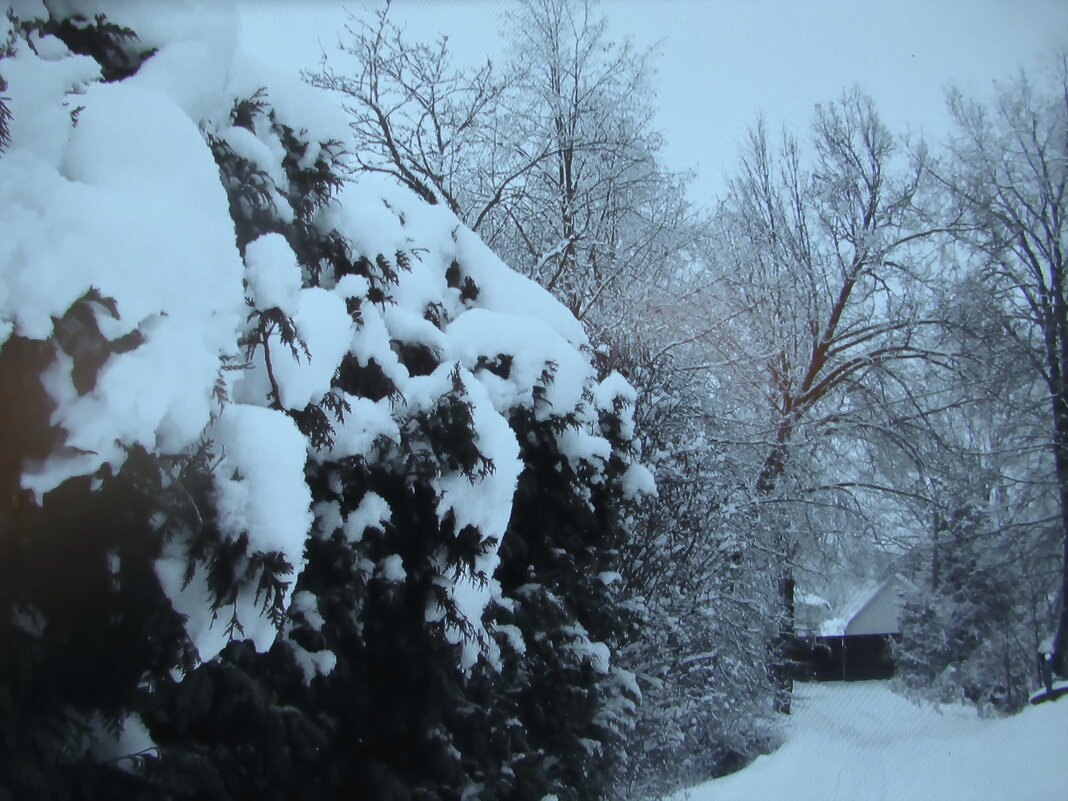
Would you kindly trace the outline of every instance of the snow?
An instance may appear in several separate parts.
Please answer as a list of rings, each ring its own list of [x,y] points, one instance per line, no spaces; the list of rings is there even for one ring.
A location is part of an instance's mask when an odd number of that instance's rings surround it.
[[[298,307],[298,299],[301,288],[300,274],[296,256],[288,243],[282,235],[277,233],[268,233],[249,243],[246,248],[245,258],[246,270],[245,277],[254,302],[261,310],[276,307],[288,315],[296,314]],[[253,134],[245,129],[234,127],[228,133],[241,132],[254,141],[260,143]]]
[[[425,345],[440,356],[446,346],[447,338],[435,325],[426,319],[422,315],[401,306],[393,305],[385,307],[383,314],[384,321],[392,339],[410,344],[416,344]],[[405,281],[401,286],[410,286],[410,282]]]
[[[830,608],[830,603],[823,597],[815,593],[803,590],[797,590],[796,603],[816,607]]]
[[[470,370],[474,371],[480,357],[492,362],[502,353],[512,357],[508,378],[499,380],[488,379],[495,403],[505,409],[518,404],[529,406],[534,405],[534,388],[542,382],[542,375],[550,365],[555,365],[550,382],[544,386],[544,398],[547,405],[536,407],[543,417],[551,411],[573,409],[581,403],[583,391],[593,374],[587,359],[546,322],[510,313],[496,312],[480,308],[463,313],[449,325],[446,331],[455,348],[455,356]]]
[[[337,658],[333,651],[327,650],[312,652],[307,651],[290,642],[298,664],[302,671],[305,685],[309,684],[314,677],[329,675],[336,666]]]
[[[303,623],[315,631],[320,631],[325,622],[318,609],[316,598],[311,592],[301,591],[293,594],[291,602],[291,614],[299,614]]]
[[[558,301],[546,290],[532,280],[513,271],[500,260],[476,234],[461,226],[455,231],[456,257],[467,275],[471,277],[479,288],[479,306],[488,310],[529,317],[541,321],[574,347],[588,346],[589,342],[581,323]]]
[[[380,437],[399,442],[400,436],[398,421],[393,417],[389,400],[385,399],[376,402],[366,398],[360,398],[342,393],[350,408],[343,421],[335,424],[334,445],[312,455],[316,458],[342,458],[348,456],[370,456],[375,441]]]
[[[613,411],[619,402],[632,408],[637,398],[637,392],[618,371],[614,371],[600,382],[595,391],[594,398],[596,408],[607,411]]]
[[[520,629],[514,625],[506,624],[492,623],[489,628],[493,633],[497,633],[501,634],[512,649],[519,654],[526,654],[526,644]]]
[[[243,32],[239,31],[236,52],[232,39],[230,45],[233,61],[233,70],[228,83],[230,94],[236,97],[249,97],[262,87],[269,87],[271,102],[279,122],[299,131],[305,130],[311,142],[330,141],[346,142],[350,134],[349,118],[342,104],[329,92],[311,87],[305,83],[290,69],[261,59],[251,53],[239,39]],[[313,146],[305,158],[314,158],[317,148]]]
[[[238,22],[237,10],[229,3],[210,3],[203,0],[178,0],[166,3],[138,3],[127,0],[94,0],[93,12],[105,14],[109,21],[134,30],[138,36],[137,49],[157,49],[155,55],[144,64],[138,73],[122,83],[139,85],[149,91],[172,98],[190,118],[197,121],[225,116],[235,96],[244,93],[244,88],[234,91],[233,82],[246,70],[237,70],[234,61]],[[57,14],[85,14],[84,0],[49,0],[48,6]]]
[[[226,197],[218,179],[218,170],[197,127],[170,99],[122,83],[95,85],[78,101],[85,106],[75,128],[65,121],[68,136],[63,150],[44,162],[32,148],[11,147],[0,164],[0,221],[6,233],[0,251],[0,318],[22,336],[41,338],[51,335],[54,321],[92,288],[114,301],[118,316],[97,309],[97,326],[109,340],[139,329],[146,341],[139,349],[112,356],[102,369],[95,390],[80,398],[69,381],[70,365],[57,360],[48,387],[60,405],[54,421],[68,430],[68,445],[81,451],[80,456],[56,456],[26,474],[23,484],[40,496],[67,478],[109,464],[116,469],[125,459],[124,447],[139,441],[172,453],[191,445],[209,421],[211,392],[225,351],[233,349],[240,308],[242,264],[235,246]],[[61,106],[65,97],[47,98]]]
[[[585,428],[569,428],[560,435],[558,439],[561,452],[575,465],[581,460],[592,463],[598,460],[603,461],[608,460],[611,455],[611,444],[604,437],[593,434]]]
[[[843,636],[846,628],[851,618],[839,617],[835,617],[820,622],[819,629],[819,635],[824,637]]]
[[[851,801],[855,799],[968,801],[1045,800],[1065,797],[1068,777],[1068,701],[1039,704],[1006,719],[981,719],[973,709],[959,706],[921,707],[892,692],[884,682],[796,684],[794,711],[787,724],[784,744],[774,753],[761,757],[742,771],[674,795],[674,801],[753,801],[787,797],[795,801]]]
[[[337,660],[335,652],[325,649],[312,652],[306,650],[290,638],[286,640],[303,675],[305,685],[309,684],[317,675],[328,675],[336,665]],[[311,592],[301,591],[293,594],[287,624],[287,635],[292,629],[295,622],[313,631],[320,631],[325,622],[318,608],[316,597]]]
[[[569,640],[563,647],[577,656],[579,660],[589,664],[597,674],[607,674],[611,673],[611,651],[605,643],[589,640],[589,632],[578,622],[562,628],[562,633],[569,636]],[[550,594],[550,598],[558,605],[563,605],[559,597]],[[523,592],[525,588],[520,588],[519,592]],[[536,585],[524,585],[530,587]]]
[[[282,342],[280,331],[276,327],[267,339],[274,376],[278,384],[280,402],[283,408],[301,410],[309,403],[318,403],[330,388],[332,379],[342,359],[348,351],[353,331],[353,322],[346,309],[344,300],[335,293],[317,287],[302,290],[298,293],[296,313],[292,317],[299,340],[295,345],[295,350]],[[268,388],[265,355],[261,347],[255,358],[256,371],[246,371],[245,379],[259,389],[259,398],[265,397]],[[242,397],[249,397],[247,389]]]
[[[475,443],[482,455],[490,461],[492,468],[483,475],[469,476],[457,471],[442,476],[433,482],[440,495],[438,510],[439,520],[451,511],[454,515],[457,532],[470,525],[483,532],[483,540],[493,536],[499,540],[503,535],[511,515],[511,503],[523,465],[519,458],[519,447],[514,434],[504,419],[491,404],[487,390],[470,375],[460,374],[471,405],[472,422],[476,433]],[[486,562],[478,564],[479,569],[491,568],[486,572],[492,574],[491,563],[495,564],[495,557],[485,557]]]
[[[347,540],[351,543],[359,542],[368,528],[375,527],[382,529],[391,520],[391,511],[386,500],[376,493],[369,492],[364,495],[356,509],[349,513],[344,523],[343,530]]]
[[[823,599],[823,608],[818,610],[819,615],[824,619],[819,620],[818,625],[820,636],[842,636],[851,620],[859,613],[880,588],[879,584],[872,582],[863,582],[843,593],[838,603],[833,604]]]
[[[342,188],[338,203],[322,218],[322,224],[335,227],[348,233],[355,252],[367,254],[392,254],[397,246],[404,243],[406,236],[397,214],[383,200],[380,190],[399,191],[380,179],[376,180],[369,176],[360,176]]]
[[[283,595],[283,606],[288,606],[295,578],[302,568],[304,543],[311,526],[311,495],[303,479],[307,443],[290,418],[275,410],[235,403],[229,405],[211,430],[218,461],[213,474],[219,526],[223,535],[231,540],[246,534],[251,552],[280,552],[294,569]],[[187,586],[184,582],[186,558],[176,544],[170,542],[156,568],[162,585],[178,611],[187,616],[186,629],[203,662],[215,656],[230,640],[230,617],[212,612],[204,567],[198,566]],[[263,597],[257,592],[258,575],[240,590],[232,613],[244,638],[251,639],[258,651],[267,651],[278,633],[272,621],[262,614]]]
[[[402,557],[394,553],[380,561],[376,571],[385,582],[403,584],[407,577],[407,573],[404,568]]]
[[[220,461],[214,472],[217,512],[223,533],[233,538],[247,532],[252,551],[281,551],[292,565],[300,566],[302,560],[303,543],[311,524],[311,495],[303,479],[307,444],[291,418],[275,410],[240,404],[229,404],[212,431]]]
[[[37,17],[47,17],[48,11],[42,0],[9,0],[8,5],[11,9],[17,18],[25,20]]]
[[[84,92],[87,83],[100,77],[99,67],[91,57],[71,55],[58,61],[54,58],[56,50],[66,49],[64,45],[53,37],[44,37],[49,53],[49,59],[37,58],[25,43],[17,42],[15,57],[0,60],[0,72],[9,84],[4,97],[12,115],[10,122],[10,151],[21,150],[24,156],[34,156],[44,164],[58,164],[67,143],[70,126],[70,107],[54,101],[71,92]]]
[[[629,497],[637,497],[641,495],[655,496],[657,492],[656,482],[652,472],[645,465],[638,463],[632,463],[622,477],[622,487],[625,494]]]
[[[901,575],[892,575],[880,584],[866,582],[853,587],[846,592],[838,591],[840,603],[832,604],[821,596],[806,592],[799,592],[798,603],[806,607],[798,614],[805,627],[818,630],[820,636],[833,636],[896,633],[900,632],[900,595],[912,585]]]
[[[476,558],[473,572],[441,578],[439,582],[450,596],[463,616],[474,625],[478,634],[485,633],[481,623],[482,612],[500,587],[490,579],[498,563],[497,551],[510,519],[512,501],[523,466],[519,458],[519,446],[505,418],[493,403],[487,389],[469,372],[462,370],[458,373],[465,401],[469,402],[476,447],[493,467],[470,475],[460,470],[444,473],[432,481],[439,498],[437,509],[439,522],[451,513],[457,534],[470,525],[479,531],[483,548]],[[411,413],[432,408],[450,389],[456,363],[447,363],[440,366],[431,375],[412,378],[403,390]],[[477,658],[479,637],[464,642],[462,663],[465,668],[471,667]],[[460,642],[460,631],[451,629],[446,632],[452,641]],[[436,620],[441,610],[430,609],[429,617]]]

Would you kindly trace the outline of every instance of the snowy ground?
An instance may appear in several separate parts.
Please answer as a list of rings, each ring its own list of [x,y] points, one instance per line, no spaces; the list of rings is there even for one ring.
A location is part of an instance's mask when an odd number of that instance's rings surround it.
[[[891,692],[884,682],[797,685],[794,714],[785,735],[786,743],[774,753],[760,758],[741,772],[697,786],[674,796],[673,801],[732,801],[788,798],[792,801],[889,801],[960,800],[975,801],[1055,801],[1068,798],[1068,698],[1031,707],[1008,719],[980,719],[972,710],[961,707],[920,707]]]

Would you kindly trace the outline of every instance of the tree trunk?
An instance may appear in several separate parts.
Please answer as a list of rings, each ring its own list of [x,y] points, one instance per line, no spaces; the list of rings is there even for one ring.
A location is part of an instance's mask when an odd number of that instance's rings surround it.
[[[1055,438],[1055,458],[1056,470],[1059,487],[1059,498],[1064,549],[1061,568],[1061,584],[1059,594],[1060,610],[1052,647],[1052,666],[1055,673],[1063,677],[1068,676],[1068,414],[1057,414]],[[1066,408],[1066,399],[1061,399],[1060,404],[1062,411]]]
[[[1062,676],[1068,674],[1068,375],[1068,305],[1064,301],[1065,288],[1063,279],[1064,265],[1058,258],[1051,266],[1053,302],[1051,312],[1052,319],[1046,321],[1045,341],[1050,372],[1050,383],[1053,417],[1053,447],[1056,473],[1058,484],[1062,534],[1064,538],[1061,569],[1060,610],[1052,648],[1052,665],[1054,672]]]
[[[782,521],[776,521],[777,529],[774,539],[782,553],[777,590],[777,619],[776,632],[770,645],[770,675],[775,687],[772,707],[777,713],[790,714],[793,685],[793,666],[791,657],[796,639],[795,616],[795,582],[791,565],[794,554]],[[792,433],[792,424],[785,420],[777,430],[776,443],[766,458],[756,482],[756,490],[760,496],[771,496],[785,470],[788,453],[787,449]]]
[[[773,706],[775,712],[782,714],[790,714],[793,688],[794,662],[793,658],[796,638],[795,621],[795,580],[787,566],[785,575],[780,579],[778,587],[780,604],[778,630],[773,646],[771,671],[775,687]]]
[[[940,547],[939,534],[944,525],[941,512],[935,511],[932,535],[932,545],[931,568],[930,591],[933,596],[939,588],[941,567],[940,562]]]

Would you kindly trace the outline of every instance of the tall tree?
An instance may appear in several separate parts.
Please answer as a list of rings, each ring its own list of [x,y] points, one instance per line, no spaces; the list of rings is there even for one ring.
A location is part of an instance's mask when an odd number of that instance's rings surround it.
[[[951,216],[960,221],[955,227],[956,236],[975,256],[980,277],[999,305],[1004,334],[1021,345],[1035,376],[1045,388],[1049,435],[1047,444],[1052,464],[1064,546],[1052,654],[1057,673],[1068,673],[1068,285],[1065,236],[1068,201],[1068,56],[1063,54],[1056,61],[1048,83],[1040,86],[1024,75],[998,87],[991,103],[980,103],[954,91],[948,99],[957,131],[949,146],[950,158],[933,172],[952,198]]]
[[[391,175],[431,204],[444,204],[477,232],[488,214],[507,198],[522,176],[548,155],[544,149],[527,149],[531,142],[520,127],[511,131],[504,121],[505,99],[511,88],[489,61],[475,70],[454,67],[446,36],[431,44],[413,41],[394,21],[388,5],[371,15],[350,14],[334,55],[324,53],[320,69],[303,73],[310,84],[338,93],[350,118],[353,170]]]
[[[660,139],[653,127],[647,64],[650,54],[637,52],[629,42],[618,44],[608,37],[607,20],[592,0],[528,0],[510,18],[515,53],[508,69],[516,90],[510,101],[511,122],[531,131],[542,144],[536,149],[547,154],[524,178],[522,190],[484,233],[489,243],[503,249],[513,263],[555,293],[591,330],[595,341],[603,340],[602,332],[636,316],[634,306],[644,304],[649,291],[693,239],[681,179],[667,172],[657,161]]]
[[[761,123],[752,131],[739,171],[717,216],[715,263],[728,279],[728,303],[745,312],[731,318],[730,334],[721,335],[722,360],[732,360],[727,394],[739,397],[737,422],[762,452],[755,463],[752,485],[767,543],[777,556],[778,634],[772,648],[772,670],[778,686],[776,709],[790,711],[789,651],[794,629],[795,567],[806,540],[781,502],[800,490],[786,485],[796,476],[808,474],[802,489],[811,492],[817,469],[807,458],[832,443],[862,442],[870,430],[862,418],[867,409],[885,407],[884,388],[909,385],[903,372],[909,364],[942,360],[937,344],[938,321],[927,316],[925,290],[928,267],[916,246],[932,233],[919,210],[918,195],[925,176],[923,150],[907,161],[899,144],[877,116],[872,100],[855,89],[833,103],[817,108],[813,130],[814,152],[808,160],[795,140],[785,134],[781,148],[775,152]],[[747,411],[755,406],[764,412],[754,419]],[[748,404],[734,392],[748,393]]]

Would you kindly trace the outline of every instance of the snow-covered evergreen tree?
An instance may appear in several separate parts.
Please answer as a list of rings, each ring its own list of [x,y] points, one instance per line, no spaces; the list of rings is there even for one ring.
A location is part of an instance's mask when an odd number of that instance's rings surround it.
[[[0,166],[2,424],[4,428],[2,564],[2,790],[15,797],[326,798],[601,798],[637,695],[612,653],[629,636],[615,569],[628,535],[627,505],[655,488],[631,447],[634,392],[618,374],[598,383],[582,326],[548,293],[506,268],[451,212],[389,182],[341,183],[344,124],[306,88],[280,79],[236,53],[234,14],[101,1],[92,12],[26,0],[9,15],[7,57],[0,61],[11,116]]]

